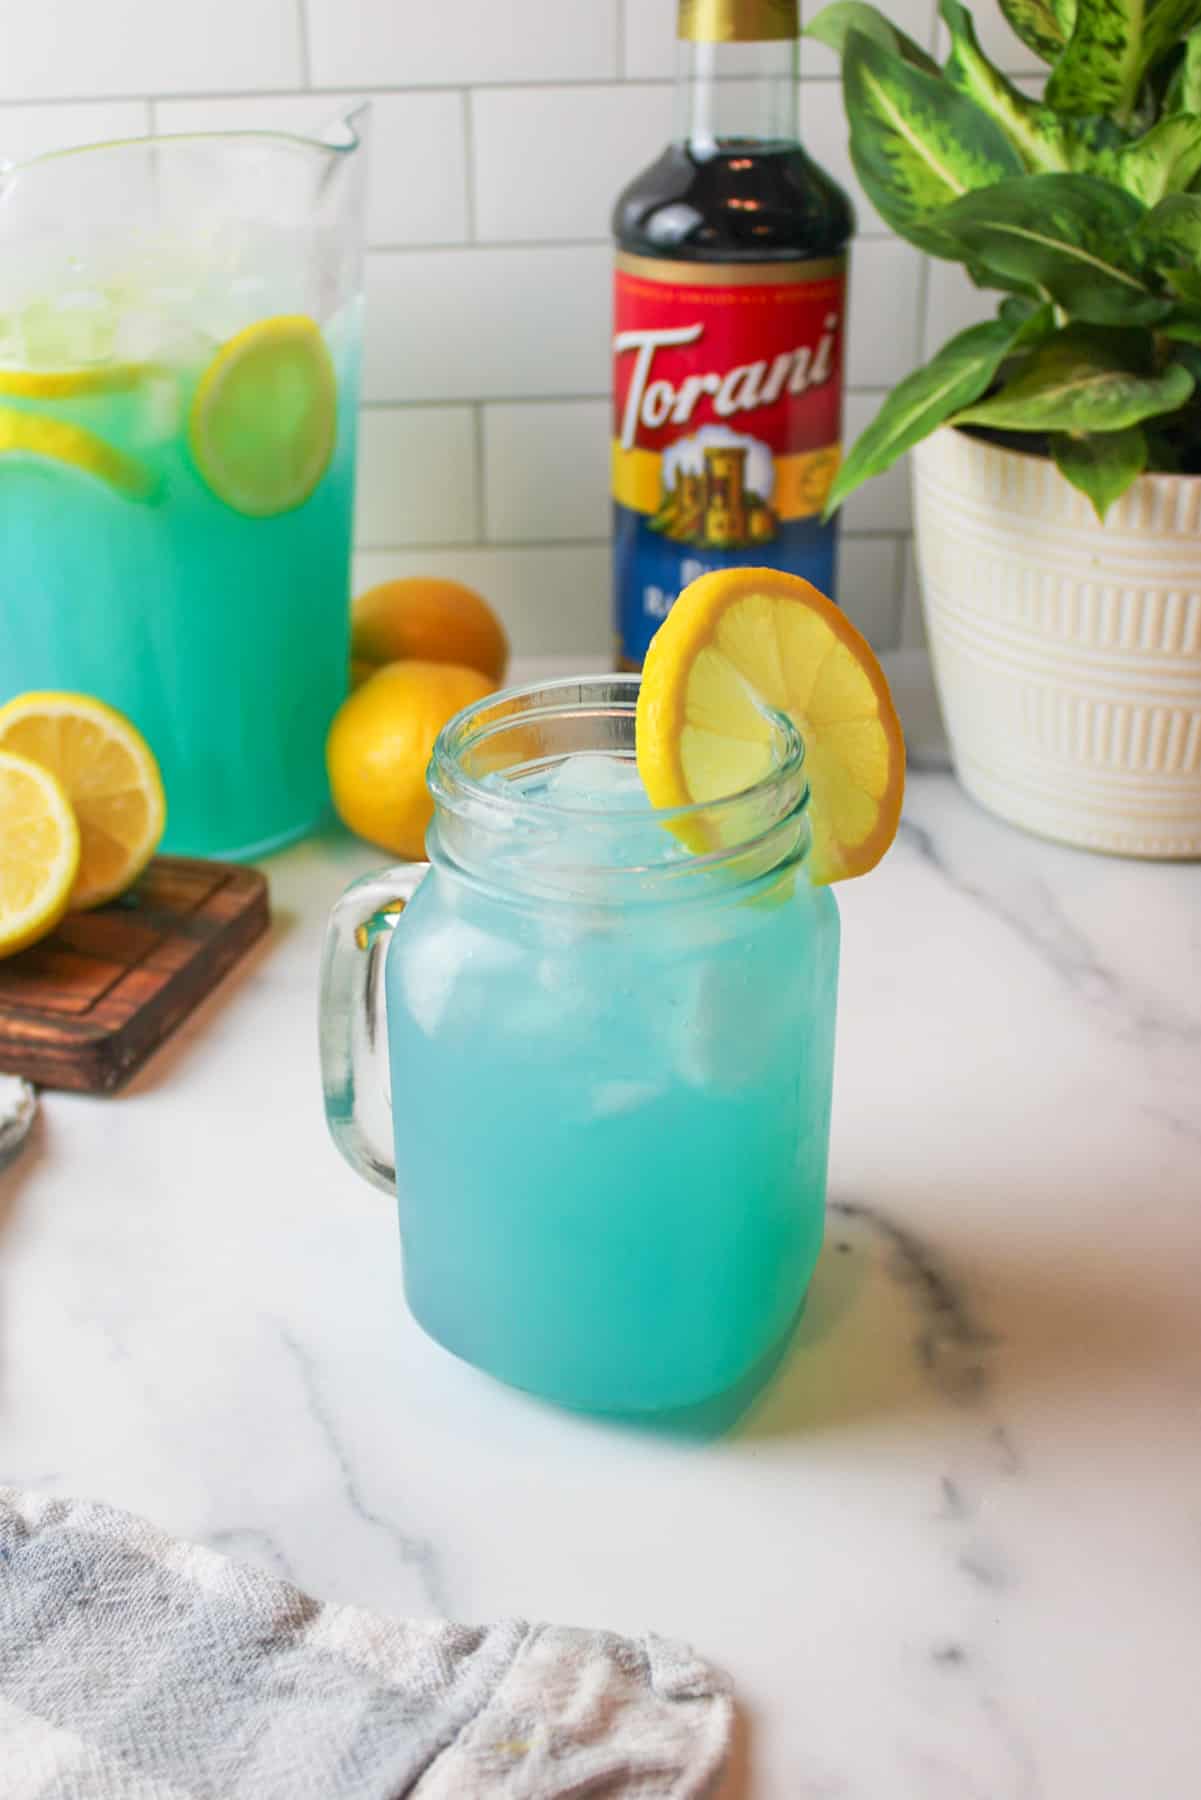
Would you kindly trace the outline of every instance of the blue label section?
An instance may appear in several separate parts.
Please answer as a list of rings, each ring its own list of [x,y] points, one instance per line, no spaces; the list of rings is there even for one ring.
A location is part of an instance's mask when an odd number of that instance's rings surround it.
[[[698,549],[675,543],[650,528],[644,514],[614,505],[614,571],[618,641],[622,658],[641,665],[651,639],[683,586],[710,570],[740,566],[770,566],[801,575],[829,597],[836,598],[837,522],[813,518],[781,522],[772,542],[740,550]]]

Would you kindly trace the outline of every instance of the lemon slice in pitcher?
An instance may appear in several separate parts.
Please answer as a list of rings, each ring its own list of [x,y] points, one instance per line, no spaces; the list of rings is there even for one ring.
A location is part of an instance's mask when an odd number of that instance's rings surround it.
[[[153,472],[137,459],[116,448],[94,433],[67,421],[50,418],[0,405],[0,454],[11,453],[24,454],[71,466],[106,483],[127,498],[144,501],[152,499],[157,489],[157,482]]]
[[[165,796],[157,763],[145,740],[121,713],[88,695],[33,691],[0,706],[0,751],[16,752],[54,776],[70,800],[79,826],[79,865],[69,903],[75,909],[101,905],[126,890],[147,865],[161,838],[166,822]]]
[[[0,750],[0,957],[11,955],[47,934],[66,913],[80,860],[80,834],[72,806],[60,783],[45,769],[21,756]]]
[[[256,322],[233,337],[217,352],[198,384],[189,416],[189,445],[195,466],[211,491],[234,510],[253,517],[273,516],[299,507],[319,484],[333,453],[337,421],[337,385],[333,362],[319,327],[306,315],[281,315]]]
[[[684,589],[652,641],[644,665],[636,722],[637,763],[652,805],[665,808],[715,800],[743,790],[769,774],[774,764],[774,731],[762,708],[769,707],[792,718],[804,742],[813,843],[810,861],[811,880],[821,885],[867,872],[879,861],[896,835],[904,784],[904,739],[884,674],[870,647],[839,608],[803,578],[771,569],[735,568],[709,572]]]
[[[55,400],[125,392],[137,386],[150,372],[145,364],[113,363],[78,368],[42,369],[0,365],[0,395]]]

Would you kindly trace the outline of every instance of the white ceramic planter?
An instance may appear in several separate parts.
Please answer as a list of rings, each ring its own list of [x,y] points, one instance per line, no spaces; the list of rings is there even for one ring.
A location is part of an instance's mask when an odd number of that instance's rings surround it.
[[[965,788],[988,809],[1026,829],[1075,845],[1142,857],[1177,858],[1201,856],[1201,477],[1153,475],[1140,478],[1100,525],[1087,500],[1066,482],[1049,459],[1003,449],[944,426],[912,454],[919,572],[932,659],[957,773]]]

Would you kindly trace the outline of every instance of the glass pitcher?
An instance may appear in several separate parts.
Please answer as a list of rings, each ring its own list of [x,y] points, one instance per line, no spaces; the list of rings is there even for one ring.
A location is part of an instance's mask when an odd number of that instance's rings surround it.
[[[728,1390],[783,1342],[802,1303],[823,1235],[839,933],[834,895],[806,879],[809,829],[801,744],[789,721],[779,719],[777,766],[755,789],[710,805],[662,813],[553,798],[551,776],[567,759],[633,762],[637,678],[603,676],[491,696],[450,723],[436,745],[429,778],[437,809],[428,840],[430,863],[385,872],[352,886],[333,913],[323,974],[321,1035],[327,1118],[350,1165],[398,1198],[407,1301],[421,1327],[453,1352],[508,1382],[578,1408],[623,1412],[679,1408]]]
[[[264,133],[209,134],[113,142],[0,167],[0,702],[29,689],[83,690],[124,711],[144,733],[162,766],[168,804],[167,849],[185,854],[252,856],[306,833],[327,809],[323,737],[347,686],[349,562],[361,332],[363,161],[360,109],[320,138]]]

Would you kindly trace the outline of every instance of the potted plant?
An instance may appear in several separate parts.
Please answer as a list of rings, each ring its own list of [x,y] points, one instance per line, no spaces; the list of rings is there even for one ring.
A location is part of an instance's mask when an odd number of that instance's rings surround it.
[[[957,772],[968,791],[1002,817],[1069,843],[1158,858],[1201,855],[1201,0],[999,0],[1010,26],[1050,67],[1041,98],[1028,97],[988,62],[960,0],[940,0],[951,48],[942,67],[864,0],[836,0],[807,29],[840,54],[853,162],[863,188],[888,224],[930,255],[961,261],[976,285],[1000,291],[996,318],[962,331],[893,391],[846,458],[830,494],[831,510],[858,484],[912,449],[919,568],[932,657]]]

